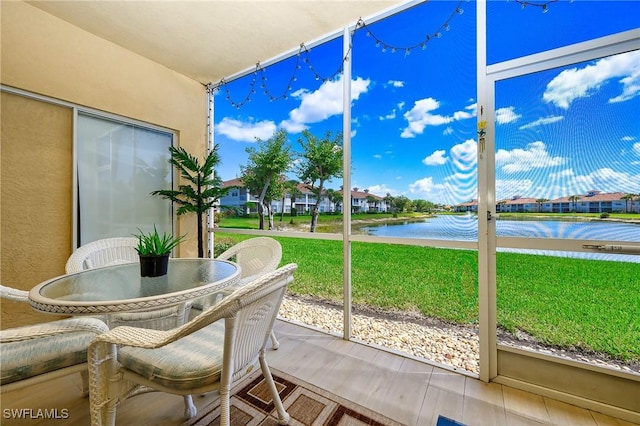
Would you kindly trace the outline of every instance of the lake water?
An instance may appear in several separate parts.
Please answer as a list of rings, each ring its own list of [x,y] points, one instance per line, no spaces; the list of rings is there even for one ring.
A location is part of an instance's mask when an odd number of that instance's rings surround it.
[[[640,224],[620,222],[598,221],[520,220],[505,220],[499,219],[496,223],[496,234],[500,237],[545,238],[624,241],[636,242],[640,241]],[[477,241],[478,229],[478,223],[475,215],[443,215],[417,222],[410,222],[390,223],[359,228],[370,235],[387,237],[436,239],[460,241]],[[571,253],[561,252],[563,256],[617,260],[640,262],[640,256],[624,255],[617,255],[605,253]],[[546,254],[560,254],[560,252],[533,250],[527,251],[512,249],[499,249],[503,251],[511,251]]]

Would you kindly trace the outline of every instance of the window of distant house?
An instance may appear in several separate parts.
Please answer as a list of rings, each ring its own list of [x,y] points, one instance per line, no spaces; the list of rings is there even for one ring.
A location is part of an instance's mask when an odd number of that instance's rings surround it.
[[[75,208],[77,216],[76,241],[77,246],[106,237],[128,237],[140,230],[146,232],[156,226],[159,232],[172,232],[172,207],[170,201],[149,194],[155,190],[172,188],[172,176],[168,149],[173,143],[173,133],[133,123],[80,112],[78,116],[76,141],[77,195]]]

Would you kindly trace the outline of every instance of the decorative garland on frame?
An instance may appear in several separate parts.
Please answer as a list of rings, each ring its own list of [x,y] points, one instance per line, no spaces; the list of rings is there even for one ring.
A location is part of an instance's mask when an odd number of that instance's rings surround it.
[[[322,83],[332,80],[342,73],[344,64],[352,49],[352,40],[349,45],[349,50],[342,59],[336,71],[328,76],[323,76],[318,73],[310,58],[310,51],[304,43],[300,44],[293,69],[284,89],[279,95],[269,89],[267,82],[266,69],[257,61],[249,86],[249,90],[241,101],[235,101],[232,97],[226,80],[222,78],[217,84],[209,84],[207,91],[212,94],[224,87],[226,100],[230,102],[232,106],[238,109],[251,101],[251,97],[257,93],[256,86],[260,77],[260,88],[270,101],[274,101],[282,99],[287,100],[292,89],[292,85],[297,79],[297,74],[302,68],[303,62],[318,81]],[[357,31],[366,30],[366,36],[373,39],[377,47],[384,53],[389,50],[393,53],[400,51],[404,53],[404,58],[416,49],[426,50],[427,44],[432,40],[441,38],[443,34],[451,29],[450,23],[454,17],[465,13],[461,6],[464,0],[459,0],[453,11],[445,21],[433,32],[427,35],[419,42],[405,46],[393,45],[382,40],[373,32],[362,18],[358,20],[351,34],[351,41]],[[528,6],[540,8],[544,14],[549,10],[548,6],[561,0],[534,1],[520,0],[513,0],[524,9]],[[571,3],[575,0],[567,0]]]
[[[349,50],[342,59],[337,70],[328,76],[323,76],[318,73],[311,60],[310,51],[305,44],[301,43],[298,51],[293,69],[285,87],[281,94],[275,94],[269,88],[267,82],[266,69],[257,61],[247,93],[241,101],[237,101],[232,98],[227,82],[223,77],[216,85],[209,84],[207,91],[211,94],[224,88],[226,100],[230,102],[232,106],[238,109],[251,101],[251,97],[257,93],[256,86],[260,77],[260,88],[271,101],[282,99],[288,99],[289,94],[292,90],[292,83],[296,81],[298,71],[302,69],[302,62],[306,65],[317,81],[324,82],[332,80],[342,73],[344,64],[352,49],[352,43],[349,44]],[[355,33],[360,30],[367,30],[367,37],[373,37],[377,47],[382,47],[382,53],[389,49],[393,52],[400,50],[405,52],[405,56],[409,54],[411,50],[419,48],[424,50],[428,41],[441,38],[442,32],[450,29],[450,22],[456,15],[462,15],[464,11],[460,6],[464,0],[459,0],[454,10],[445,22],[434,32],[426,35],[424,39],[415,44],[401,47],[392,45],[381,40],[372,32],[362,18],[358,20],[351,34],[352,40]]]

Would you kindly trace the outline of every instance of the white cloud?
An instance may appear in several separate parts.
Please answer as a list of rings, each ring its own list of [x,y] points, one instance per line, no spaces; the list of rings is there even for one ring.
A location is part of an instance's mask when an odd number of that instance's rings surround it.
[[[622,86],[622,92],[617,96],[608,100],[610,103],[621,102],[628,100],[640,95],[640,50],[604,58],[578,69],[577,67],[564,70],[549,82],[543,95],[543,100],[564,109],[568,109],[571,103],[577,99],[590,96],[599,90],[608,80],[616,78]]]
[[[410,193],[415,194],[419,194],[418,198],[429,199],[442,192],[445,187],[443,184],[438,184],[434,183],[433,177],[426,177],[421,179],[420,179],[409,185],[409,189]]]
[[[409,185],[409,192],[413,194],[415,198],[422,198],[437,203],[454,205],[463,202],[467,201],[477,196],[477,181],[475,173],[455,173],[444,179],[444,183],[436,183],[431,176],[420,179]]]
[[[402,110],[404,108],[405,104],[405,102],[403,101],[399,102],[397,105],[399,110]]]
[[[513,122],[521,118],[520,114],[515,113],[513,106],[500,108],[495,111],[495,116],[497,124],[504,124]]]
[[[343,112],[343,96],[342,75],[338,79],[323,83],[320,88],[313,92],[303,90],[299,90],[293,93],[292,97],[301,99],[300,106],[289,112],[289,118],[281,122],[281,126],[291,133],[298,133],[307,128],[307,124],[319,122]],[[360,95],[367,92],[370,84],[370,80],[357,77],[351,84],[351,92],[352,100],[355,101],[359,99]]]
[[[370,193],[381,197],[385,197],[388,193],[392,195],[393,196],[400,195],[400,191],[388,187],[384,184],[380,184],[378,185],[369,186],[368,188]]]
[[[396,88],[400,88],[404,87],[404,81],[393,80],[389,80],[386,84]]]
[[[499,200],[512,197],[516,195],[524,195],[528,196],[531,194],[533,183],[533,181],[529,179],[516,179],[512,180],[506,179],[496,179],[495,188],[496,186],[496,199]]]
[[[474,139],[470,139],[462,143],[455,145],[451,148],[450,153],[451,160],[456,170],[464,171],[464,172],[475,169],[477,162],[477,143]]]
[[[215,132],[236,141],[249,142],[254,142],[257,138],[265,140],[273,136],[276,131],[276,126],[273,121],[267,120],[256,122],[251,121],[247,122],[243,122],[239,120],[231,119],[225,116],[215,127]]]
[[[591,189],[597,189],[606,192],[612,192],[617,191],[629,193],[636,193],[640,192],[640,172],[634,175],[625,171],[621,172],[608,168],[603,168],[593,171],[586,175],[575,176],[575,180],[580,188],[584,188],[584,192]]]
[[[636,142],[638,143],[634,143],[632,148],[636,155],[640,156],[640,142]]]
[[[280,123],[280,126],[286,130],[288,132],[293,134],[298,133],[300,133],[305,130],[309,128],[305,123],[296,122],[289,120],[285,120]]]
[[[564,119],[564,117],[562,116],[548,116],[550,117],[541,118],[539,119],[519,127],[519,130],[522,130],[537,127],[543,125],[551,124],[560,121]]]
[[[623,136],[621,139],[622,141],[629,142],[634,140],[635,138],[631,136]]]
[[[508,174],[528,171],[538,168],[543,168],[561,165],[566,163],[568,159],[561,157],[552,157],[546,150],[546,145],[540,141],[529,143],[524,149],[519,148],[509,151],[500,148],[495,155],[496,169],[500,168],[503,172]]]
[[[557,172],[553,172],[548,175],[552,179],[565,178],[575,176],[575,174],[572,168],[567,168],[569,169],[564,169]]]
[[[454,133],[453,127],[449,126],[443,131],[443,135],[450,135]]]
[[[380,121],[393,119],[396,118],[396,109],[394,108],[390,113],[384,116],[379,116],[379,119]]]
[[[422,160],[422,163],[428,166],[431,165],[442,165],[446,163],[447,159],[445,155],[446,151],[444,150],[438,150],[434,152],[429,156],[428,156]]]
[[[448,123],[454,120],[452,117],[447,117],[437,114],[432,114],[432,112],[438,109],[440,105],[438,101],[432,98],[425,98],[415,102],[413,108],[404,114],[409,124],[400,137],[414,137],[418,134],[421,134],[427,125],[435,126]]]
[[[380,154],[375,154],[372,156],[376,159],[381,159],[384,157]]]
[[[405,113],[403,117],[407,120],[408,125],[401,133],[401,138],[412,138],[424,132],[425,127],[430,126],[437,126],[450,123],[455,120],[462,120],[471,118],[476,116],[476,103],[465,107],[465,111],[455,111],[452,116],[446,116],[432,113],[440,108],[440,102],[430,97],[414,101],[414,107]]]

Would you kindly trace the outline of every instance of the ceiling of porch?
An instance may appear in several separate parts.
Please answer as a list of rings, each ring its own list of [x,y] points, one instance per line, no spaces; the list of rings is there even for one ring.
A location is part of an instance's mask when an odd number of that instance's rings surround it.
[[[26,1],[36,7],[76,26],[178,72],[203,83],[216,82],[220,79],[254,66],[258,62],[263,62],[287,51],[297,49],[302,42],[308,43],[351,24],[355,24],[360,17],[364,18],[404,2],[397,0],[288,0],[273,1],[265,0],[240,1],[222,0],[188,1],[53,1]]]

